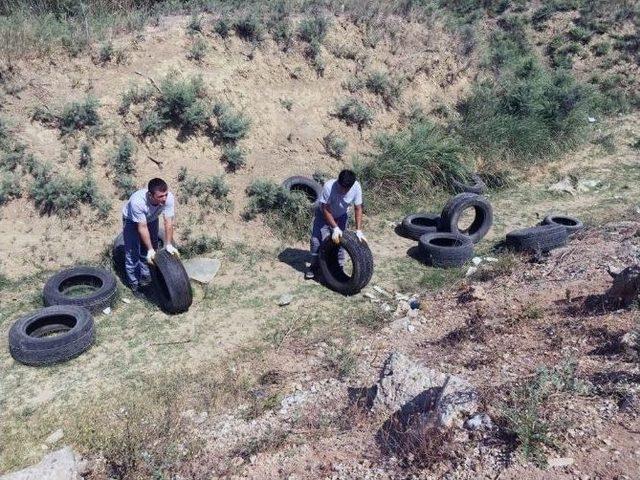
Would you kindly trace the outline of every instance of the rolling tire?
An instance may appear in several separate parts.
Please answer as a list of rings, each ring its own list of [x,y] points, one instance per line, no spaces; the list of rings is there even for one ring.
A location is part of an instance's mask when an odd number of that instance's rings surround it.
[[[331,289],[345,295],[353,295],[358,293],[368,284],[372,277],[374,268],[373,257],[368,245],[361,243],[353,232],[345,231],[339,245],[334,244],[330,237],[324,240],[321,246],[319,258],[319,265],[324,283]],[[353,269],[351,276],[347,275],[339,264],[339,259],[338,255],[340,248],[344,248],[352,263]]]
[[[439,230],[445,232],[464,235],[469,237],[473,243],[479,242],[488,232],[493,224],[493,213],[492,206],[485,197],[470,193],[460,193],[449,200],[442,210]],[[469,227],[463,230],[459,230],[458,223],[463,212],[468,208],[473,208],[475,212],[475,218]]]
[[[514,250],[519,251],[547,252],[558,247],[566,246],[568,233],[565,227],[558,225],[541,225],[528,228],[516,230],[508,233],[506,236],[506,246]]]
[[[569,235],[571,235],[583,229],[585,225],[580,220],[574,217],[559,215],[552,214],[546,216],[543,220],[541,224],[544,225],[560,225],[564,227]]]
[[[302,176],[294,176],[286,179],[281,186],[289,191],[302,191],[312,205],[317,206],[323,188],[321,184],[310,178]]]
[[[464,192],[477,194],[481,194],[487,192],[487,186],[478,174],[472,174],[470,177],[470,182],[464,182],[454,179],[453,179],[451,183],[455,192],[460,193],[464,193]]]
[[[423,235],[419,240],[419,247],[425,259],[426,263],[434,267],[445,268],[459,267],[474,257],[474,244],[468,236],[453,233],[437,232]]]
[[[426,213],[417,213],[406,216],[403,220],[401,225],[404,233],[409,237],[417,241],[421,236],[427,233],[432,233],[437,231],[440,220],[440,216],[436,214]]]
[[[14,323],[9,332],[9,347],[10,353],[15,360],[26,365],[37,366],[49,365],[67,361],[79,355],[88,349],[94,341],[94,323],[90,312],[86,308],[72,305],[56,305],[37,310],[19,319]],[[63,332],[55,336],[49,334]]]
[[[115,276],[109,271],[99,268],[83,266],[62,270],[49,279],[43,287],[44,306],[63,305],[72,305],[84,307],[93,313],[97,313],[112,305],[117,296],[117,284]],[[76,296],[70,296],[67,291],[73,287],[82,285],[93,286],[95,290],[86,295]]]
[[[164,249],[157,252],[154,261],[155,267],[150,268],[153,284],[157,293],[161,308],[168,313],[179,313],[186,312],[192,304],[193,299],[190,281],[187,273],[180,259],[169,253]]]

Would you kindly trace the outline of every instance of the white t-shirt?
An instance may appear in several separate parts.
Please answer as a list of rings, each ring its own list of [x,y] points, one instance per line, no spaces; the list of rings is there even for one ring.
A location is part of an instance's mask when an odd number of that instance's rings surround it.
[[[174,218],[174,195],[169,191],[165,205],[152,205],[147,194],[147,188],[139,190],[132,194],[128,201],[125,204],[122,211],[124,218],[136,223],[150,223],[156,220],[162,213],[167,218]]]
[[[352,204],[357,206],[362,205],[362,189],[360,184],[357,180],[348,191],[344,194],[341,193],[341,187],[334,178],[324,184],[322,192],[320,196],[320,202],[323,204],[328,204],[334,218],[337,218],[347,213],[348,207]]]

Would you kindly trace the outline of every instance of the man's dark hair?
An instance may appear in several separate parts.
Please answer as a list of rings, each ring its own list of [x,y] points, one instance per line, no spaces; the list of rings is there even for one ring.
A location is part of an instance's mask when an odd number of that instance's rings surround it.
[[[159,178],[154,178],[149,181],[148,186],[148,190],[152,195],[156,193],[157,192],[166,192],[168,189],[168,185],[163,179]]]
[[[346,169],[340,172],[337,180],[339,185],[348,190],[353,186],[356,180],[356,174],[352,170]]]

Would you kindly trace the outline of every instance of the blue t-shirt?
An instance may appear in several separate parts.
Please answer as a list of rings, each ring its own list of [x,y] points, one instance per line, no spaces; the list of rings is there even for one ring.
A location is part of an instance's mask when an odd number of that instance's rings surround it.
[[[163,213],[166,219],[174,217],[174,195],[169,191],[165,205],[153,205],[150,201],[147,188],[139,190],[132,194],[123,207],[122,213],[124,218],[136,223],[150,223],[156,220]]]
[[[347,213],[349,206],[353,204],[357,206],[362,205],[362,189],[360,184],[357,180],[348,191],[343,194],[340,186],[335,179],[330,179],[324,185],[320,197],[320,203],[329,205],[332,214],[335,219]]]

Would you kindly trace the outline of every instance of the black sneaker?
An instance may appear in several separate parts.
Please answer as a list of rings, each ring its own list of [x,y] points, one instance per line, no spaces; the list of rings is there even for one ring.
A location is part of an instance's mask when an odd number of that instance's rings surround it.
[[[314,279],[315,277],[315,273],[314,269],[310,268],[309,268],[305,271],[304,278],[307,279]]]

